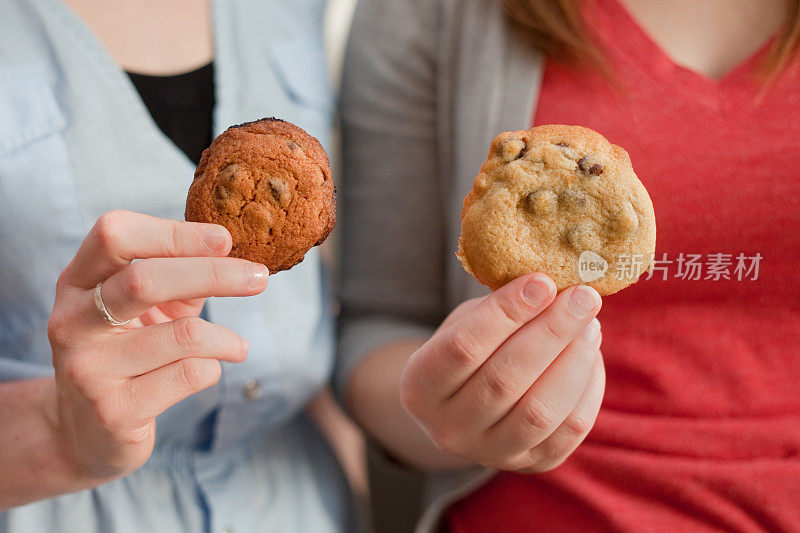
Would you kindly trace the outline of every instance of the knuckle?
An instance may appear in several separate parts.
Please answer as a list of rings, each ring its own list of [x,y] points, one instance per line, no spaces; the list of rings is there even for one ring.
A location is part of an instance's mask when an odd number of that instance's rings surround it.
[[[565,456],[561,456],[549,459],[532,451],[533,455],[527,466],[519,470],[521,473],[532,474],[541,474],[552,470],[562,465],[565,461],[567,457]]]
[[[120,233],[127,215],[126,211],[117,210],[109,211],[101,215],[96,222],[94,228],[94,233],[101,248],[106,250],[114,248],[120,237]]]
[[[523,404],[522,421],[526,428],[539,433],[550,434],[555,428],[555,413],[542,402],[534,397],[532,397]]]
[[[595,360],[597,360],[600,355],[600,351],[598,347],[587,342],[585,342],[580,344],[579,351],[579,356],[583,365],[590,369],[593,367]]]
[[[180,249],[183,247],[183,243],[185,239],[182,230],[182,226],[179,222],[172,225],[169,238],[165,246],[165,250],[176,249]]]
[[[544,473],[555,469],[559,467],[564,464],[564,463],[568,457],[566,455],[555,460],[547,462],[538,466],[538,473]]]
[[[183,359],[177,362],[176,376],[176,380],[181,390],[186,390],[191,391],[199,389],[204,383],[204,373],[202,368],[197,361],[190,359]]]
[[[457,432],[448,426],[444,426],[435,429],[429,430],[429,437],[436,448],[441,451],[454,455],[460,455],[461,449],[461,440]]]
[[[505,400],[514,396],[517,388],[515,383],[509,377],[513,373],[504,371],[503,367],[496,362],[492,364],[485,365],[481,373],[485,390],[488,395],[491,402]]]
[[[72,266],[71,262],[60,274],[56,282],[56,293],[59,294],[63,292],[69,285],[67,278],[69,270]]]
[[[565,458],[577,445],[579,440],[567,438],[559,437],[560,438],[548,439],[539,446],[531,450],[531,453],[538,457],[538,462],[542,464],[551,464]]]
[[[530,467],[530,463],[529,459],[523,456],[524,457],[505,457],[499,460],[495,466],[498,470],[507,471],[517,471],[521,472]]]
[[[88,372],[85,364],[80,358],[72,357],[63,357],[59,365],[60,374],[70,383],[77,388],[83,388],[83,385],[87,382]]]
[[[155,293],[155,281],[150,269],[149,263],[145,260],[132,263],[126,270],[123,280],[123,290],[128,299],[140,301],[152,301]]]
[[[232,334],[231,339],[231,353],[234,354],[234,359],[237,361],[244,361],[248,357],[249,353],[249,341],[235,334]]]
[[[580,415],[570,414],[562,425],[568,431],[576,437],[582,437],[588,433],[592,429],[594,422]]]
[[[545,443],[537,447],[533,448],[530,452],[532,466],[539,473],[550,471],[562,465],[571,454],[575,447],[575,443],[570,443],[560,442],[558,443]]]
[[[470,331],[464,328],[456,328],[447,336],[445,344],[445,352],[450,358],[453,364],[458,367],[469,366],[473,365],[476,361],[474,354],[477,352],[479,344]]]
[[[541,332],[547,341],[554,344],[563,344],[565,341],[565,337],[561,327],[553,319],[547,319],[542,321]]]
[[[565,458],[560,457],[562,455],[546,442],[531,449],[523,455],[522,466],[518,469],[521,473],[532,474],[542,473],[552,469],[561,464]]]
[[[516,473],[526,475],[530,475],[534,474],[541,473],[535,466],[526,463],[526,464],[516,469],[515,468]]]
[[[49,318],[47,325],[47,333],[49,341],[54,352],[65,348],[69,343],[70,319],[68,314],[58,311],[54,311]]]
[[[126,418],[121,410],[109,400],[100,398],[93,398],[88,400],[94,414],[99,424],[103,427],[109,430],[113,430],[120,427]]]
[[[521,299],[511,295],[494,293],[497,296],[488,298],[493,312],[492,314],[500,317],[504,320],[512,324],[519,324],[526,321],[527,315],[525,311],[525,307]]]
[[[595,347],[582,340],[576,339],[567,345],[562,354],[568,357],[587,374],[587,379],[591,376],[595,361],[599,355],[599,350]]]
[[[207,277],[214,287],[221,287],[225,285],[227,277],[221,262],[213,260],[208,262],[207,271]],[[241,268],[245,268],[243,264]]]
[[[209,365],[211,368],[206,368],[205,374],[207,377],[211,384],[215,384],[221,379],[222,375],[222,370],[221,363],[217,360],[211,358]]]
[[[201,319],[194,317],[185,317],[173,321],[173,333],[175,342],[178,347],[185,350],[191,350],[196,348],[202,344],[204,327]]]
[[[410,414],[415,417],[419,415],[421,411],[422,400],[421,396],[416,388],[408,382],[408,380],[405,376],[401,382],[399,391],[400,397],[400,401],[403,408]]]

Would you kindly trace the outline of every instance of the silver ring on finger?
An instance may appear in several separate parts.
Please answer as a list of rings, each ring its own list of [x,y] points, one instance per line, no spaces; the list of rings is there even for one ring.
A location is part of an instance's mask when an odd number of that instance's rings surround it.
[[[114,318],[111,314],[103,301],[101,291],[102,293],[102,282],[97,284],[94,293],[94,301],[97,309],[101,316],[105,321],[107,323],[112,326],[124,326],[131,322],[131,319],[120,321]]]

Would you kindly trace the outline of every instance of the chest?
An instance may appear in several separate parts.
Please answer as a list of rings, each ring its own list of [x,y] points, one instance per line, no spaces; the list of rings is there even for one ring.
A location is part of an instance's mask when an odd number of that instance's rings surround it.
[[[720,78],[747,58],[765,42],[778,32],[785,18],[789,2],[784,0],[771,1],[751,0],[604,0],[585,7],[592,18],[605,15],[609,10],[616,17],[641,26],[664,50],[677,63],[715,79]]]
[[[139,72],[165,74],[188,71],[210,61],[214,51],[211,12],[211,2],[207,0],[175,0],[168,2],[149,0],[133,2],[97,2],[90,0],[63,0],[91,29],[116,63],[128,70]]]

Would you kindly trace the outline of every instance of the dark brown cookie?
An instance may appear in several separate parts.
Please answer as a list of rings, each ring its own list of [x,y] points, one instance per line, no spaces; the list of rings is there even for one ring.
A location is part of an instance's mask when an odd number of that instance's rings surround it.
[[[213,141],[210,147],[204,151],[188,195],[185,214],[186,221],[214,223],[226,226],[233,238],[232,256],[264,264],[273,273],[289,269],[300,262],[309,249],[323,242],[335,225],[335,190],[326,153],[317,139],[291,123],[273,117],[230,127]]]

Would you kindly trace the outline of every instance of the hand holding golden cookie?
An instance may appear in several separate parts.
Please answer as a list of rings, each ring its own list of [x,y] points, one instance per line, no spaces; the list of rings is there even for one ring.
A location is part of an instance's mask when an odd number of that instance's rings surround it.
[[[602,334],[596,316],[603,302],[596,291],[586,286],[576,286],[557,294],[553,281],[540,273],[519,277],[488,296],[464,302],[452,312],[431,338],[411,356],[405,368],[400,391],[403,406],[428,435],[435,446],[453,456],[496,469],[540,472],[552,469],[562,463],[583,440],[591,429],[600,407],[605,387],[605,373],[600,349]]]

